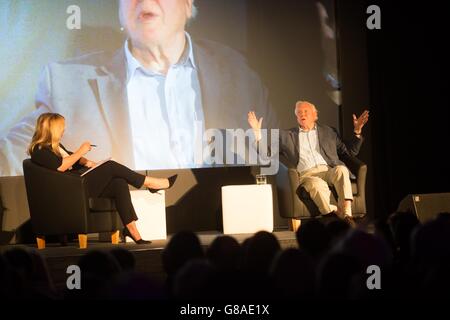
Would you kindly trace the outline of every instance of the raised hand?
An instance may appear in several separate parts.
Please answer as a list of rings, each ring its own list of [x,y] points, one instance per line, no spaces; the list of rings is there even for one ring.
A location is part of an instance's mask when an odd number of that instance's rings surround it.
[[[262,117],[258,120],[254,111],[250,111],[249,113],[248,111],[248,122],[252,129],[255,130],[260,130],[262,126],[263,117],[262,119]]]
[[[263,118],[262,117],[258,120],[256,115],[254,111],[250,111],[249,113],[248,111],[248,122],[254,132],[256,140],[259,141],[261,138],[261,131]]]
[[[370,111],[366,110],[358,117],[357,118],[355,114],[353,114],[353,119],[354,131],[356,134],[360,134],[364,125],[368,122],[369,116],[369,112]]]
[[[86,154],[88,152],[92,149],[91,144],[89,141],[87,141],[83,143],[78,150],[82,155]]]

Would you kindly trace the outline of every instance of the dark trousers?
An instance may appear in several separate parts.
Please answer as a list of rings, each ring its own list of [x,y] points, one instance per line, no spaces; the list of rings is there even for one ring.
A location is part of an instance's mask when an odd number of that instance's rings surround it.
[[[131,185],[139,189],[144,184],[145,176],[135,172],[132,170],[114,161],[108,161],[89,173],[85,176],[88,188],[88,193],[90,197],[111,198],[115,200],[116,208],[121,218],[123,224],[126,225],[129,223],[138,219],[131,201],[130,191],[128,185]]]

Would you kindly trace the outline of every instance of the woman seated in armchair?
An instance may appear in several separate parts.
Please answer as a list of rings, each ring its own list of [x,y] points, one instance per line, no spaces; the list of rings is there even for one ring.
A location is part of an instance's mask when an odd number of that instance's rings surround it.
[[[138,189],[144,186],[153,193],[161,189],[169,189],[174,183],[178,175],[167,178],[158,178],[142,175],[114,161],[108,161],[89,173],[85,176],[89,196],[111,198],[115,200],[116,208],[124,226],[123,235],[131,237],[137,244],[148,244],[152,241],[143,240],[136,226],[137,216],[132,204],[128,184]],[[32,162],[52,170],[80,174],[97,165],[83,156],[92,149],[90,141],[83,142],[75,152],[68,151],[60,142],[65,130],[65,120],[62,115],[55,113],[43,113],[37,120],[35,131],[28,149]]]

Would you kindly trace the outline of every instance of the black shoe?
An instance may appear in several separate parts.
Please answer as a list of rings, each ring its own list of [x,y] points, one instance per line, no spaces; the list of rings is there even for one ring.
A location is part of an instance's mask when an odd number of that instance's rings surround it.
[[[159,190],[163,190],[168,189],[172,187],[176,180],[178,175],[176,174],[168,178],[169,183],[169,187],[168,188],[160,189],[156,189],[148,188],[149,192],[151,193],[155,193],[159,191]]]
[[[167,188],[171,188],[174,184],[176,180],[178,175],[176,174],[168,178],[169,182],[169,187]]]
[[[140,245],[141,244],[151,244],[151,241],[147,240],[140,239],[136,241],[129,231],[128,228],[125,227],[122,232],[123,236],[124,242],[126,242],[126,238],[127,236],[131,238],[135,243]]]

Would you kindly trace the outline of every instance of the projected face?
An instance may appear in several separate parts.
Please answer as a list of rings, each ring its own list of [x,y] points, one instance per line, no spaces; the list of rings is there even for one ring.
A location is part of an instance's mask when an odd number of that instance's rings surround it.
[[[169,41],[175,36],[183,32],[185,27],[186,21],[191,17],[192,11],[192,0],[120,0],[119,16],[122,26],[126,29],[129,36],[134,44],[149,45],[155,45],[164,44],[165,41]]]
[[[315,108],[311,103],[305,102],[301,102],[296,105],[296,110],[297,122],[299,123],[300,127],[307,129],[311,129],[314,125],[314,124],[318,117],[317,112]]]

